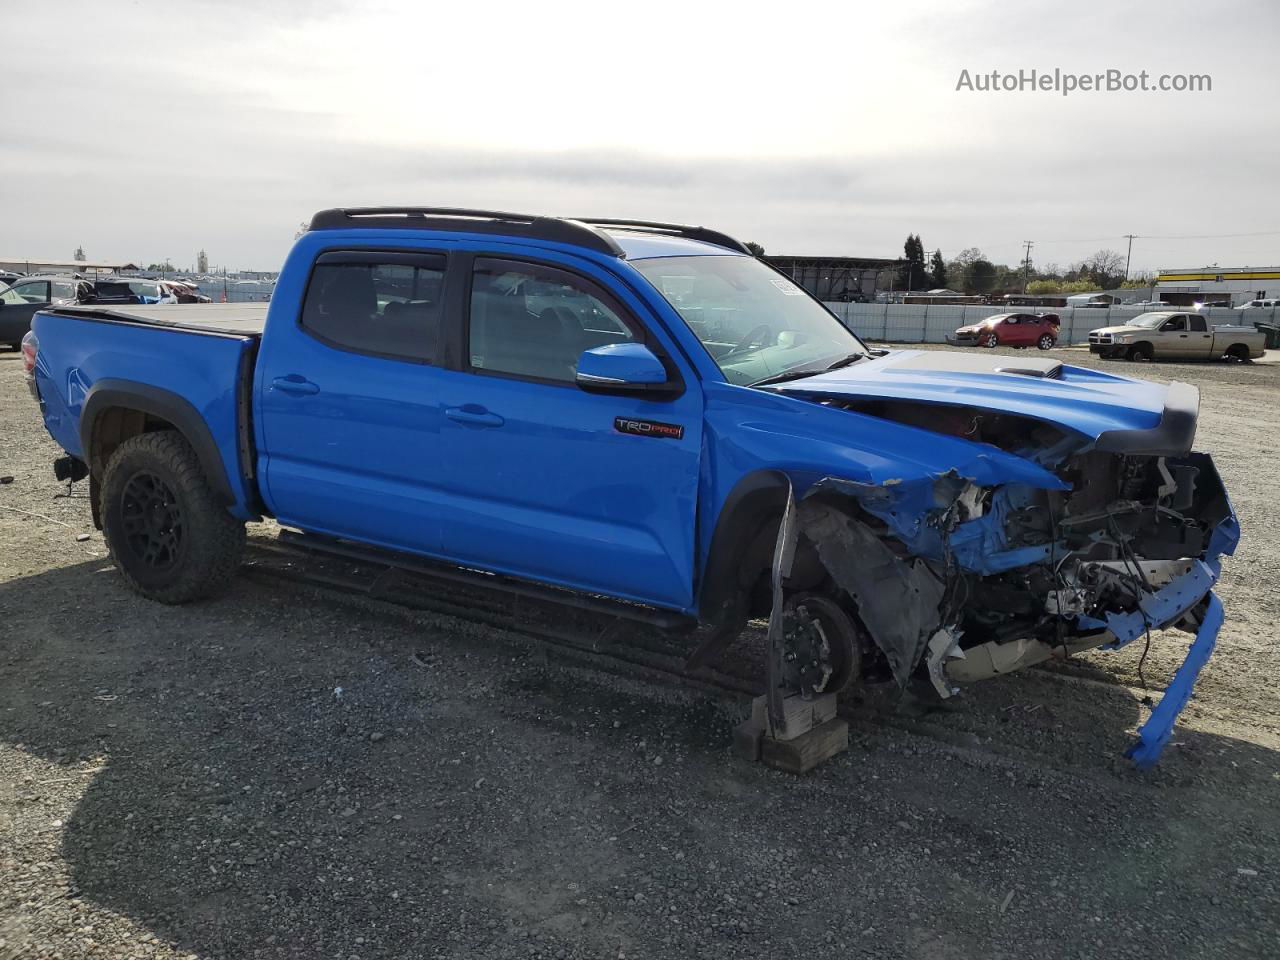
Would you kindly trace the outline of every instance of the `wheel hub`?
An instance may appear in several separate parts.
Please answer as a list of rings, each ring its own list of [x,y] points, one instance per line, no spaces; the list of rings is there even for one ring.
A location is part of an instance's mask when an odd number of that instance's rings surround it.
[[[130,478],[123,491],[121,517],[127,547],[139,561],[155,569],[164,569],[175,565],[182,546],[185,532],[181,509],[173,490],[157,475],[148,471],[141,471]]]
[[[790,603],[784,617],[781,658],[783,680],[786,687],[798,691],[805,697],[837,692],[849,683],[860,669],[861,651],[858,632],[852,620],[834,601],[818,596],[801,596]]]

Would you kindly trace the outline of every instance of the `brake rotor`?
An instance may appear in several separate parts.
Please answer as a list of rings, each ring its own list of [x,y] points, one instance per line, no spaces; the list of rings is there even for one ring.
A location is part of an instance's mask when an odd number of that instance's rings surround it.
[[[799,691],[805,697],[840,692],[861,670],[861,648],[860,633],[852,618],[831,599],[816,595],[800,595],[788,601],[784,614],[781,658],[782,678],[785,688]]]

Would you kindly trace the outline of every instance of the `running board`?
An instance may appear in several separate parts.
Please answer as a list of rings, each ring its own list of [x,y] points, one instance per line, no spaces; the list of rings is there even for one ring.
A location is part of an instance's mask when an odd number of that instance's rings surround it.
[[[321,535],[282,529],[277,537],[280,543],[300,550],[385,566],[442,581],[570,607],[595,614],[619,618],[666,630],[692,629],[698,625],[696,619],[681,614],[639,604],[549,586],[500,574],[449,565],[413,555]]]

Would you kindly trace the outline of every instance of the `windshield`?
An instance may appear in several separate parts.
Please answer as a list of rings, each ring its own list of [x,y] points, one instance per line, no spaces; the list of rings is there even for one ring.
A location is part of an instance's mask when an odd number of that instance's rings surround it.
[[[790,280],[754,258],[743,256],[693,256],[637,259],[631,262],[678,312],[706,348],[730,383],[747,385],[785,372],[812,369],[814,373],[852,354],[867,354],[866,346],[821,305]]]
[[[1147,313],[1138,316],[1128,322],[1128,326],[1138,327],[1148,329],[1153,329],[1157,327],[1171,316],[1165,313]]]

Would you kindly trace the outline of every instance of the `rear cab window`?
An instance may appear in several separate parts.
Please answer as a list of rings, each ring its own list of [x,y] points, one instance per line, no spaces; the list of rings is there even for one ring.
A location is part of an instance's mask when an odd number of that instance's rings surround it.
[[[446,259],[443,254],[361,252],[328,252],[319,258],[309,280],[300,320],[301,328],[321,342],[339,349],[389,358],[434,363],[439,351]]]

